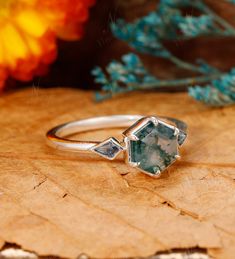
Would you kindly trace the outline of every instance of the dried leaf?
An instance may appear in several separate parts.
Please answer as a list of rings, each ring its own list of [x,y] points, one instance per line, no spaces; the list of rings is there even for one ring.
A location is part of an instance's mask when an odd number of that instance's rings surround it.
[[[27,90],[5,96],[0,98],[1,118],[0,122],[1,130],[0,155],[1,159],[0,186],[0,228],[1,238],[6,242],[15,243],[24,249],[35,252],[40,255],[51,255],[71,258],[75,258],[81,253],[100,258],[147,256],[163,250],[198,247],[207,249],[208,253],[216,258],[231,259],[235,253],[235,221],[234,210],[235,204],[234,171],[235,161],[235,133],[234,108],[210,109],[193,101],[185,94],[135,93],[116,99],[97,104],[92,102],[92,93],[66,89],[53,89],[49,90]],[[110,162],[98,157],[58,152],[45,145],[45,132],[51,127],[64,122],[82,118],[110,114],[155,114],[176,117],[189,123],[189,137],[182,151],[182,160],[176,163],[159,179],[153,179],[140,173],[124,164],[121,159]],[[120,131],[113,130],[109,132],[104,131],[85,133],[80,138],[103,139],[111,135],[118,136]]]

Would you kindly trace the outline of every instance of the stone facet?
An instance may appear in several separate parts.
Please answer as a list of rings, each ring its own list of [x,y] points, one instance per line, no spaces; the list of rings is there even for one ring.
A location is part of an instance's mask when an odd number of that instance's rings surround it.
[[[129,140],[129,154],[130,162],[136,164],[139,169],[151,175],[157,175],[165,169],[176,160],[176,158],[178,155],[178,137],[175,133],[175,128],[160,121],[155,125],[152,121],[148,121],[144,126],[134,133],[138,140]]]
[[[123,149],[121,145],[119,144],[117,140],[113,138],[108,138],[110,139],[106,140],[93,148],[93,152],[94,152],[102,156],[111,160],[115,158]]]
[[[178,142],[180,146],[183,144],[187,136],[187,134],[185,132],[181,131],[180,130],[178,137]]]

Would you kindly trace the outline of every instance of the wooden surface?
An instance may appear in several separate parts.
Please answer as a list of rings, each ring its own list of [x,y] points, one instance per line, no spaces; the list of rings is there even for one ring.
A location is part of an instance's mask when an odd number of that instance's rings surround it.
[[[234,186],[235,170],[235,108],[211,109],[193,101],[187,94],[133,93],[96,105],[92,100],[92,94],[70,89],[57,89],[45,90],[29,89],[0,97],[0,159],[1,163],[0,178],[0,247],[6,242],[16,244],[24,249],[35,252],[40,255],[54,255],[62,257],[74,258],[83,253],[95,257],[103,258],[145,256],[174,248],[189,248],[198,247],[207,249],[208,254],[217,258],[232,259],[235,253],[235,190]],[[124,164],[121,159],[111,162],[98,158],[57,152],[46,146],[44,134],[51,127],[67,121],[105,114],[155,114],[176,117],[186,121],[189,126],[189,138],[181,152],[183,159],[169,168],[160,179],[153,179],[140,173]],[[121,132],[114,130],[85,134],[79,137],[94,139],[98,136],[101,140],[111,134],[116,135]]]

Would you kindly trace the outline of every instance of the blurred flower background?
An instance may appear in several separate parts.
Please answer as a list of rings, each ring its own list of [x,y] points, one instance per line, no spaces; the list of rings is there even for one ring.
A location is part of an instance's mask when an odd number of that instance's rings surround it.
[[[75,0],[71,1],[65,0],[0,0],[0,88],[4,88],[7,78],[11,77],[23,81],[28,81],[37,75],[44,75],[47,71],[50,64],[56,59],[57,53],[57,38],[65,40],[79,40],[83,34],[83,23],[88,19],[89,13],[89,8],[94,4],[94,0]]]

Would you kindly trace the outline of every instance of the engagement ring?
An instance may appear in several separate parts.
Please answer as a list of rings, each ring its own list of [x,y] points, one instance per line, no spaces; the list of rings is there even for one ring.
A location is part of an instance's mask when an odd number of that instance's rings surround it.
[[[110,116],[96,117],[71,122],[60,125],[48,131],[47,136],[48,144],[56,148],[56,149],[77,152],[92,152],[107,159],[112,160],[116,158],[121,153],[123,153],[125,158],[126,163],[138,169],[142,172],[153,177],[159,177],[163,171],[167,168],[179,158],[179,148],[184,142],[187,136],[186,130],[188,126],[183,122],[173,118],[152,116],[128,115],[114,115]],[[111,137],[101,142],[99,141],[83,141],[73,140],[67,137],[77,133],[112,128],[119,128],[128,127],[122,134],[124,140],[120,141],[113,137]]]

